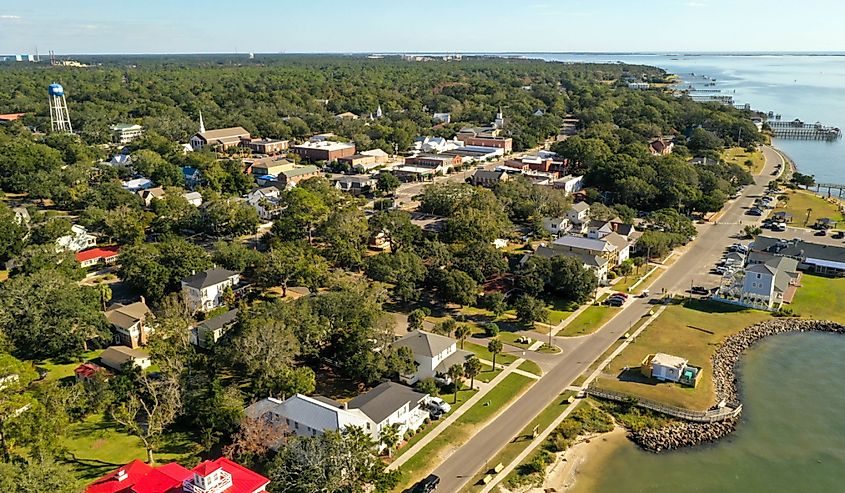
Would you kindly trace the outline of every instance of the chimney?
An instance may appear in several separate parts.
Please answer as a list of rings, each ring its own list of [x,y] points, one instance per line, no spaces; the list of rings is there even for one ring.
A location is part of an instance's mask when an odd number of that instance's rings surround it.
[[[128,478],[128,475],[124,469],[119,469],[116,475],[116,478],[118,482],[122,482]]]
[[[142,294],[142,296],[140,296],[140,301],[142,304],[146,304],[145,302],[145,298]]]
[[[348,403],[346,402],[345,401],[342,405],[342,407],[344,410],[348,410]]]

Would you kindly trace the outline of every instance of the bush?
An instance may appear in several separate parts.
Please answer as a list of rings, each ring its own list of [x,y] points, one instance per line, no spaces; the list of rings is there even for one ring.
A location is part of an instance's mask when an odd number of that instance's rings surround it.
[[[491,322],[485,324],[484,327],[485,335],[489,337],[495,337],[499,334],[500,330],[499,326],[496,324]]]
[[[415,387],[419,392],[426,394],[432,395],[436,395],[438,391],[438,386],[436,382],[431,376],[427,378],[423,379],[416,382]]]

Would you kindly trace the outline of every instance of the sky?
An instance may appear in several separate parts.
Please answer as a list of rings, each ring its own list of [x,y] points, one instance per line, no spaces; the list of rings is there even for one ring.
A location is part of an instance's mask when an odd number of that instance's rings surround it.
[[[727,52],[758,51],[845,51],[845,3],[838,0],[483,0],[304,0],[143,0],[131,2],[116,0],[0,0],[0,54],[55,52],[61,54],[114,53],[286,53],[517,52],[620,52],[643,51]]]

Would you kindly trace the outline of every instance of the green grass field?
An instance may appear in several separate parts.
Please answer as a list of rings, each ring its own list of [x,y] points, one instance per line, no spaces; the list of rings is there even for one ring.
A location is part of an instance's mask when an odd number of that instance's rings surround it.
[[[579,336],[591,334],[601,327],[605,323],[612,318],[619,308],[601,305],[594,305],[587,308],[561,330],[556,336],[566,337]]]
[[[533,361],[526,360],[517,367],[519,369],[534,374],[538,376],[542,376],[544,374],[538,364]]]
[[[640,398],[663,402],[669,405],[701,410],[710,406],[715,398],[713,387],[711,357],[717,346],[724,338],[753,324],[771,318],[768,313],[715,302],[692,300],[680,305],[669,306],[652,324],[609,365],[605,372],[613,377],[600,377],[597,382],[600,387],[628,393]],[[697,388],[684,387],[673,383],[657,383],[640,375],[640,365],[646,355],[661,352],[689,359],[689,364],[703,368],[703,375]]]
[[[801,280],[801,284],[792,302],[788,307],[804,318],[825,319],[845,324],[845,278],[828,278],[804,274]]]
[[[734,147],[726,150],[723,155],[723,159],[730,164],[737,164],[754,175],[759,175],[762,171],[765,165],[765,160],[762,151],[755,151],[751,153],[746,152],[744,148],[740,147]],[[751,161],[750,165],[746,162]]]
[[[400,483],[393,491],[400,492],[415,482],[420,480],[442,461],[448,452],[457,448],[470,439],[476,430],[504,407],[507,403],[521,395],[535,380],[518,374],[510,374],[470,409],[399,468],[400,476]]]
[[[841,222],[845,219],[839,210],[836,204],[828,201],[824,198],[807,191],[801,190],[787,190],[784,195],[789,198],[787,202],[780,201],[779,206],[772,212],[786,212],[792,215],[792,225],[801,227],[802,226],[811,226],[819,219],[825,217]],[[809,215],[809,220],[807,220],[808,214],[808,209],[812,209]]]
[[[492,362],[493,358],[491,353],[487,349],[487,345],[481,345],[466,341],[464,345],[465,350],[473,352],[481,359],[485,359]],[[507,353],[506,349],[502,349],[504,351],[496,355],[496,362],[497,366],[501,364],[504,365],[508,365],[518,358]],[[486,367],[486,371],[490,371],[490,367]]]
[[[88,481],[95,479],[135,459],[146,461],[146,452],[140,440],[117,429],[114,424],[99,414],[90,416],[83,421],[70,426],[62,444],[67,449],[66,460],[74,469],[80,479]],[[154,456],[157,462],[167,463],[175,461],[192,466],[198,462],[202,448],[188,433],[172,433],[165,436],[163,442]]]
[[[103,350],[95,350],[84,353],[79,361],[73,361],[68,363],[62,362],[58,362],[54,360],[48,360],[36,365],[48,371],[45,381],[55,381],[75,377],[74,370],[83,362],[93,360],[99,357]]]

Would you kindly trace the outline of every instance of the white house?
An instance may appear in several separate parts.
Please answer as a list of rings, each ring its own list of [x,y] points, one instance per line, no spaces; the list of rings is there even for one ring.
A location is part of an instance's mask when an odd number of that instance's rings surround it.
[[[238,309],[232,309],[227,312],[211,318],[200,323],[195,327],[191,329],[189,339],[192,344],[204,348],[208,348],[213,346],[233,327],[237,320]]]
[[[583,188],[583,181],[584,177],[581,175],[575,176],[569,175],[553,180],[554,188],[563,190],[567,194],[572,194],[579,191]]]
[[[564,234],[568,231],[569,227],[569,221],[567,217],[544,217],[542,221],[543,227],[545,230],[554,236]]]
[[[182,291],[189,310],[193,312],[206,312],[224,304],[223,297],[226,288],[234,288],[240,281],[240,274],[226,269],[213,268],[190,276],[181,281]]]
[[[110,129],[113,133],[115,142],[121,144],[127,144],[143,136],[143,126],[136,124],[130,124],[120,123],[110,127]]]
[[[188,203],[196,207],[202,206],[203,200],[202,195],[198,192],[186,192],[182,194],[182,195]]]
[[[393,348],[408,347],[413,353],[417,371],[410,375],[402,375],[401,379],[409,385],[423,379],[438,376],[448,378],[446,374],[451,366],[455,364],[463,364],[472,354],[471,352],[457,349],[457,340],[448,337],[419,330],[410,333],[400,338],[393,343]]]
[[[428,153],[440,153],[457,149],[464,146],[464,142],[456,139],[451,139],[451,140],[441,137],[424,136],[426,137],[418,137],[413,144],[413,149],[419,152]]]
[[[73,225],[71,228],[71,234],[60,237],[56,240],[56,245],[58,250],[77,252],[90,248],[96,245],[96,237],[88,233],[86,228],[80,225]]]
[[[745,269],[739,303],[746,306],[768,310],[778,310],[787,299],[787,293],[794,280],[798,278],[798,260],[786,257],[775,257],[765,262],[751,265]]]
[[[572,205],[572,206],[567,213],[567,218],[572,227],[574,233],[583,233],[585,230],[589,221],[589,205],[585,202],[579,202]]]
[[[409,430],[417,430],[430,415],[425,408],[429,396],[415,391],[407,386],[393,382],[384,382],[367,392],[358,396],[346,403],[341,403],[322,396],[308,396],[297,394],[283,401],[275,398],[266,398],[251,405],[245,409],[245,415],[254,419],[262,419],[274,425],[284,427],[287,432],[302,436],[316,436],[327,431],[339,431],[352,426],[359,427],[378,441],[381,430],[395,424],[399,431],[400,436]]]
[[[154,183],[149,179],[141,177],[122,182],[122,187],[126,190],[132,192],[136,192],[142,190],[148,189],[153,187]]]
[[[246,197],[247,203],[255,209],[262,220],[271,220],[281,212],[281,194],[279,189],[273,186],[266,186],[252,191]]]
[[[120,371],[125,364],[130,363],[134,366],[143,370],[151,366],[151,360],[149,354],[143,351],[137,349],[133,349],[125,346],[110,346],[103,351],[100,356],[100,360],[102,364],[116,370]]]

